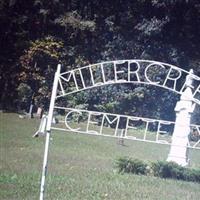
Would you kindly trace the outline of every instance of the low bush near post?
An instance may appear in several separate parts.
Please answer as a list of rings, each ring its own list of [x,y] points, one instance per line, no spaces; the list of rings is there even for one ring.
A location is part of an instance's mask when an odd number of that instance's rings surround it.
[[[172,162],[168,162],[158,161],[159,162],[152,163],[152,170],[155,176],[157,176],[163,178],[171,178],[176,179],[180,180],[178,179],[183,179],[184,177],[183,170],[186,169],[182,167],[177,164]]]
[[[198,182],[200,183],[200,169],[193,169],[182,167],[177,164],[173,162],[171,162],[159,161],[148,164],[144,162],[137,159],[125,158],[119,158],[116,163],[116,165],[119,170],[119,172],[125,173],[129,173],[147,175],[153,175],[162,178],[169,178],[174,179],[187,181]]]
[[[119,158],[116,163],[117,167],[118,168],[120,173],[127,173],[142,174],[142,175],[146,174],[147,168],[147,164],[137,159],[131,160],[133,159],[127,158]]]
[[[200,182],[200,170],[198,169],[193,169],[182,167],[177,164],[172,162],[167,162],[159,161],[155,163],[152,163],[152,170],[155,176],[157,176],[163,178],[169,178],[181,180],[187,181]]]

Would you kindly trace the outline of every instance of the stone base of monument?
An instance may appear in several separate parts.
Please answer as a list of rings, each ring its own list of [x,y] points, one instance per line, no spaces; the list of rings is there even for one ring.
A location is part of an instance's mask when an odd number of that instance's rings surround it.
[[[182,166],[187,166],[189,164],[188,155],[188,151],[187,144],[188,140],[184,138],[173,138],[171,147],[170,152],[167,159],[168,162],[171,161],[176,163]]]

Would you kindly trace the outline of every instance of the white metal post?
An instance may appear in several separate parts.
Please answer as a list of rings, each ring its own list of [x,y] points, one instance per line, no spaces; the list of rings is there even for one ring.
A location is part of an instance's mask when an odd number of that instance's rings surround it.
[[[50,103],[48,116],[46,130],[46,138],[44,154],[43,165],[41,181],[40,192],[40,200],[43,200],[44,198],[45,183],[45,179],[47,174],[47,165],[48,157],[49,143],[51,130],[51,126],[53,115],[54,107],[57,91],[57,89],[59,78],[61,67],[61,66],[62,65],[58,64],[56,73],[55,74],[54,79],[52,92],[51,96],[51,100]]]

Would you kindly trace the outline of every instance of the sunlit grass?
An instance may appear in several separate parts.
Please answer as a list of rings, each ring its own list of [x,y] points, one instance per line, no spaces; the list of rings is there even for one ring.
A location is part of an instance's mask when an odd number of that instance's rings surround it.
[[[127,156],[147,161],[166,160],[169,150],[169,145],[154,144],[127,140],[124,146],[119,145],[116,138],[103,137],[53,131],[51,136],[49,158],[48,173],[46,185],[46,199],[71,199],[76,200],[105,199],[161,199],[188,199],[192,200],[199,199],[200,195],[199,184],[195,183],[170,180],[166,180],[158,178],[133,175],[124,175],[118,174],[114,165],[116,159],[120,157]],[[12,200],[32,200],[39,198],[39,190],[45,137],[32,138],[33,133],[37,130],[39,123],[39,119],[20,119],[17,114],[9,113],[0,113],[0,148],[1,152],[0,163],[0,199]],[[192,167],[200,168],[199,150],[191,150],[190,154]]]

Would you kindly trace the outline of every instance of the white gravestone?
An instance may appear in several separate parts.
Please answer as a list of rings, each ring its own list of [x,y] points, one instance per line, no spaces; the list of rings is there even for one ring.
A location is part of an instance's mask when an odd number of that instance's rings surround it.
[[[182,166],[187,166],[189,162],[188,153],[188,147],[187,147],[189,140],[188,142],[188,137],[190,133],[190,125],[191,115],[194,110],[195,106],[195,105],[192,100],[193,100],[193,96],[192,89],[193,88],[192,83],[192,78],[193,70],[190,70],[190,74],[186,77],[186,82],[185,84],[186,88],[182,94],[180,99],[181,100],[177,102],[175,109],[176,115],[176,120],[173,134],[172,138],[172,142],[170,152],[168,156],[167,161],[172,161]]]

